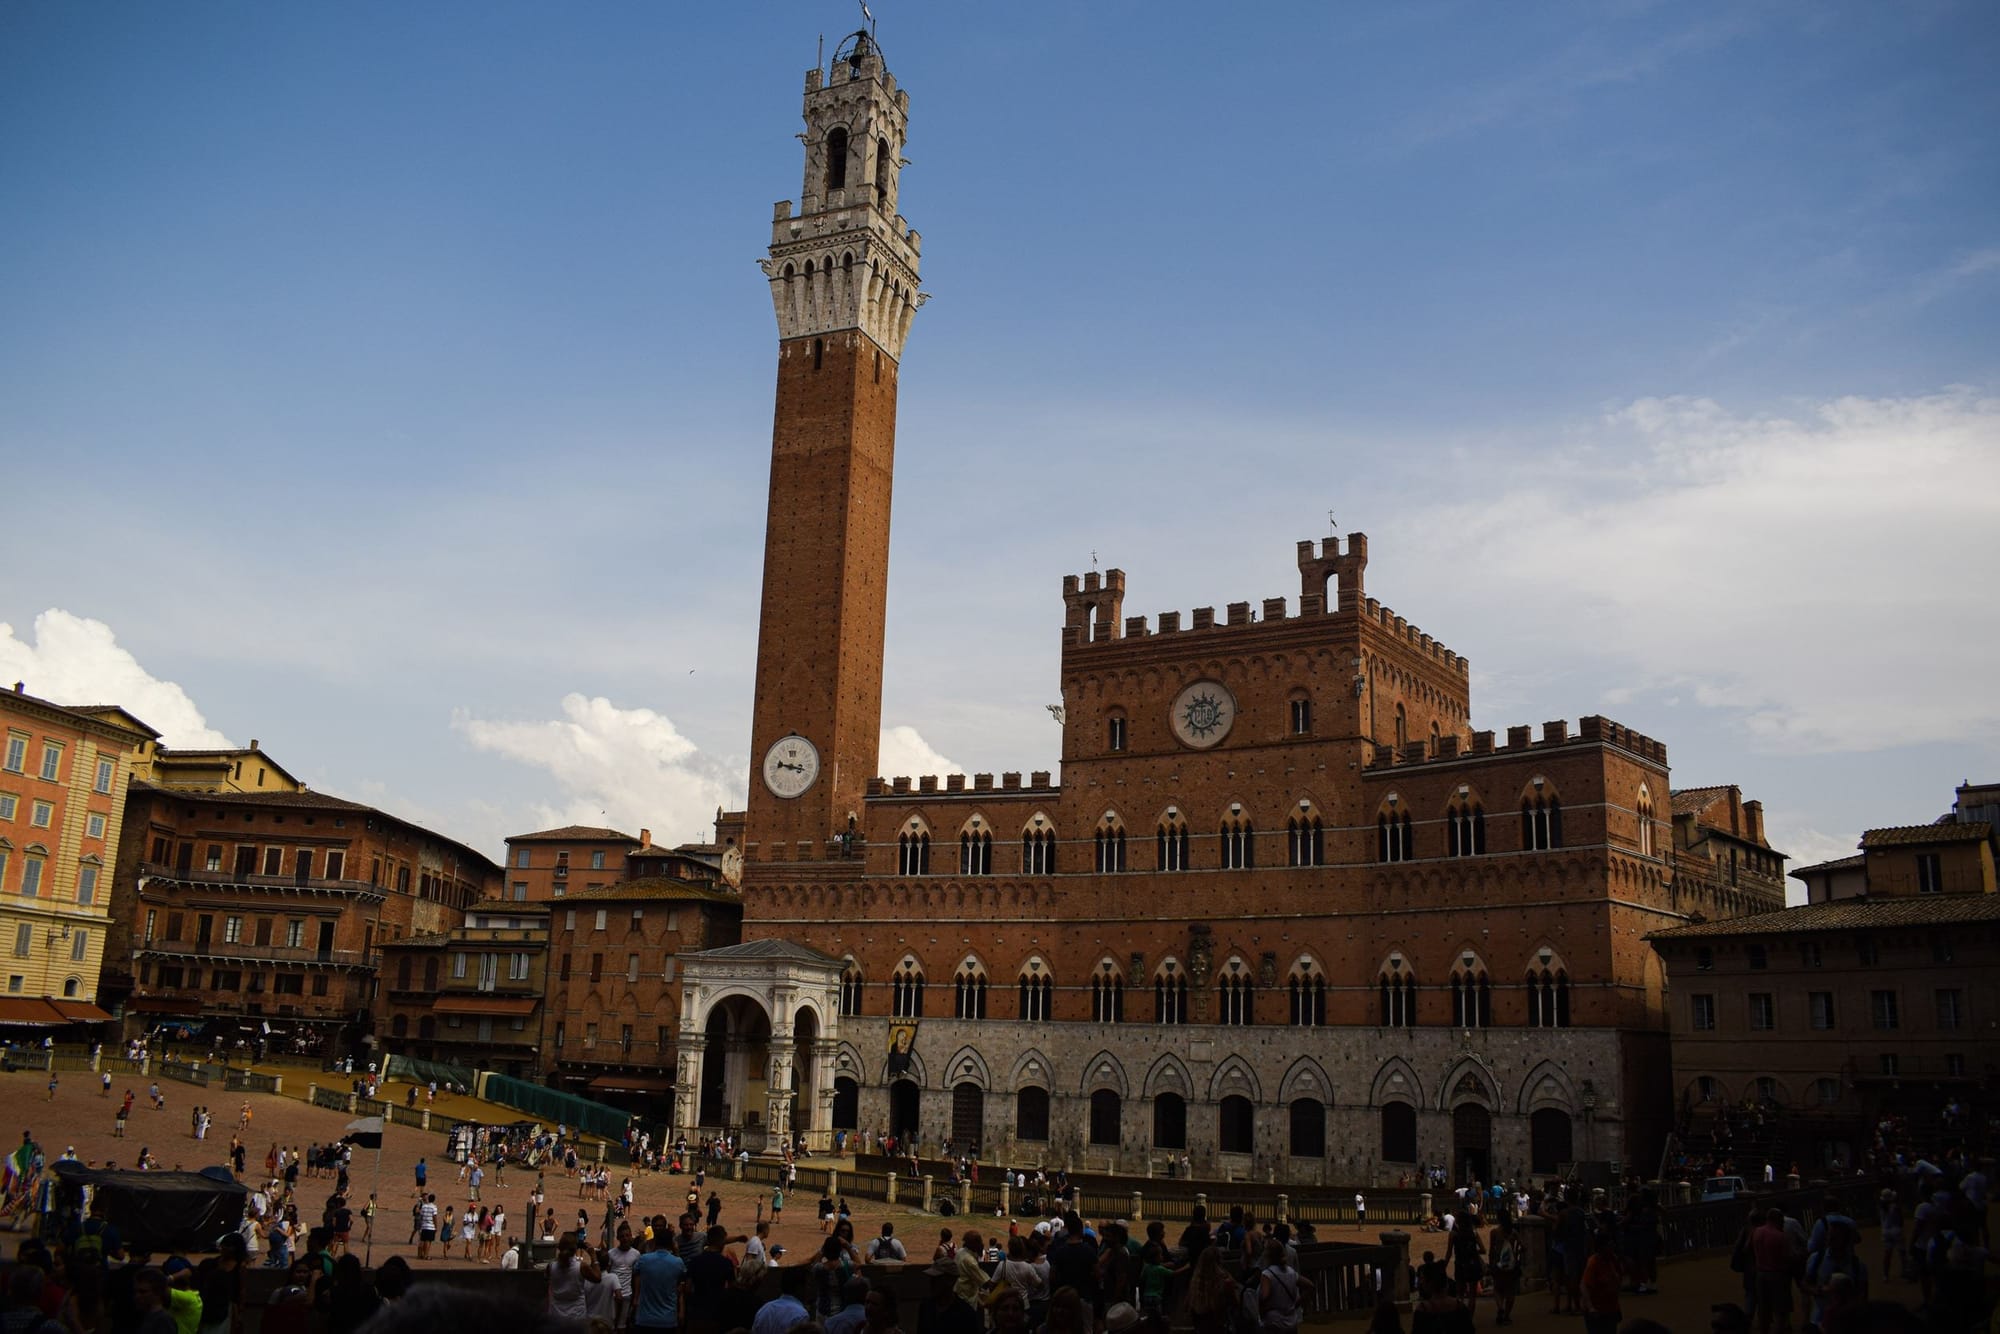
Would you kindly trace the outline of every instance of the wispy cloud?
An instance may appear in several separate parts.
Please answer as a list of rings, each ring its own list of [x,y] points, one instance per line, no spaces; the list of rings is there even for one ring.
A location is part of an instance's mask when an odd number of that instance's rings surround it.
[[[1500,641],[1542,670],[1580,669],[1613,686],[1603,697],[1629,700],[1635,692],[1684,692],[1704,708],[1723,711],[1756,749],[1783,754],[1861,751],[2000,732],[2000,707],[1985,684],[2000,638],[2000,602],[1985,595],[1984,571],[2000,553],[2000,489],[1983,484],[2000,452],[2000,400],[1964,390],[1908,399],[1840,398],[1815,404],[1796,416],[1741,415],[1707,399],[1649,397],[1612,411],[1565,446],[1532,458],[1468,458],[1463,489],[1490,498],[1429,513],[1423,530],[1455,535],[1442,546],[1403,530],[1394,549],[1419,584],[1454,586],[1454,569],[1479,568],[1481,590],[1514,587]],[[1492,644],[1494,628],[1472,627]]]

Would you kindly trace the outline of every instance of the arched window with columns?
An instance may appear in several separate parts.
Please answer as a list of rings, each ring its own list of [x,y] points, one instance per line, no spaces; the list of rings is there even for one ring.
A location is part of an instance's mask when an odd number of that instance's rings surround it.
[[[1037,814],[1022,832],[1022,868],[1025,875],[1049,875],[1055,873],[1057,840],[1054,828],[1049,824],[1045,815]]]
[[[1380,1023],[1386,1027],[1416,1027],[1416,1008],[1417,986],[1413,971],[1401,954],[1392,955],[1377,975],[1380,1006]]]
[[[1382,862],[1399,862],[1413,859],[1413,831],[1411,815],[1403,807],[1398,795],[1392,792],[1385,799],[1378,813],[1378,860]]]
[[[1019,1005],[1017,1013],[1020,1020],[1026,1022],[1047,1022],[1053,1018],[1054,979],[1046,965],[1038,958],[1027,961],[1018,978]]]
[[[892,1018],[922,1018],[924,1005],[924,977],[920,966],[912,959],[906,958],[893,975],[891,980],[892,1002]]]
[[[1156,829],[1156,869],[1160,871],[1183,871],[1189,869],[1189,857],[1190,843],[1188,827],[1177,808],[1169,808],[1163,816]]]
[[[1640,856],[1657,856],[1654,802],[1648,784],[1641,783],[1635,803],[1635,812],[1637,823],[1637,849]]]
[[[1476,794],[1463,785],[1453,797],[1446,810],[1447,840],[1448,856],[1465,857],[1484,855],[1486,851],[1486,833],[1483,807]]]
[[[1094,832],[1095,867],[1098,873],[1115,873],[1127,870],[1125,827],[1114,813],[1107,813]]]
[[[1293,867],[1317,867],[1325,864],[1324,836],[1321,818],[1308,800],[1302,799],[1297,810],[1287,821],[1288,849],[1288,864]]]
[[[961,1019],[985,1019],[987,1015],[987,1001],[988,981],[986,971],[976,958],[968,957],[960,966],[954,978],[955,1002],[955,1017]]]
[[[1107,958],[1101,962],[1097,971],[1092,975],[1091,984],[1094,1022],[1102,1023],[1124,1023],[1124,991],[1122,975],[1113,961]]]
[[[1542,776],[1535,776],[1523,794],[1521,806],[1522,832],[1522,847],[1526,852],[1558,849],[1563,846],[1561,801],[1555,787]]]
[[[912,818],[898,835],[898,874],[902,876],[921,876],[930,874],[930,833],[920,820]]]
[[[1162,962],[1155,974],[1155,1023],[1162,1025],[1183,1025],[1188,1023],[1188,983],[1186,973],[1173,958]]]
[[[1488,1027],[1491,1023],[1491,987],[1487,970],[1476,954],[1467,949],[1455,961],[1450,981],[1453,1012],[1453,1026],[1467,1029]]]
[[[1528,997],[1528,1026],[1548,1028],[1569,1027],[1571,1023],[1569,981],[1566,968],[1561,958],[1545,945],[1530,962],[1526,982]]]
[[[840,1011],[842,1015],[859,1016],[862,1012],[864,976],[857,962],[850,958],[845,962],[840,983]]]
[[[1230,816],[1222,822],[1220,830],[1220,865],[1222,869],[1248,869],[1254,866],[1255,839],[1252,821],[1242,814],[1240,807],[1232,807]]]
[[[1218,1011],[1217,1022],[1227,1026],[1251,1026],[1255,1024],[1255,991],[1254,976],[1249,968],[1238,958],[1231,958],[1219,972],[1218,987]]]
[[[959,870],[960,874],[966,876],[990,876],[992,869],[992,846],[991,833],[975,818],[974,822],[961,832]]]
[[[1294,967],[1288,981],[1290,1000],[1290,1021],[1293,1026],[1308,1027],[1324,1026],[1326,1022],[1326,979],[1310,958],[1301,958]]]

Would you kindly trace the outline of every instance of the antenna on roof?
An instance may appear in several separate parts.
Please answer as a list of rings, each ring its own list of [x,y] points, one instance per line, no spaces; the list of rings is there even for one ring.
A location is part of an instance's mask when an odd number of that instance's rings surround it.
[[[1329,509],[1328,514],[1329,529],[1332,534],[1337,535],[1338,531],[1334,510]]]

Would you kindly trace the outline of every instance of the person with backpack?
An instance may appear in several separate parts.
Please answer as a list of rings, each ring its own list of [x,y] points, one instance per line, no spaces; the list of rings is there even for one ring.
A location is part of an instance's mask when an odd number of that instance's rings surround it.
[[[894,1223],[885,1221],[881,1227],[881,1233],[871,1246],[868,1258],[872,1261],[906,1261],[907,1254],[904,1244],[894,1236]]]
[[[1274,1238],[1265,1244],[1262,1270],[1257,1282],[1258,1329],[1264,1334],[1289,1334],[1299,1326],[1302,1315],[1299,1274],[1288,1262],[1284,1242]]]

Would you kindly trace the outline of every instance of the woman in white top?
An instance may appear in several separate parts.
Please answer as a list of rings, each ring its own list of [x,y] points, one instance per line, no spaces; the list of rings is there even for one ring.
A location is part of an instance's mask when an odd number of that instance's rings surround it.
[[[587,1283],[601,1281],[601,1273],[592,1257],[586,1253],[579,1255],[574,1234],[565,1234],[559,1242],[557,1256],[549,1264],[547,1274],[548,1310],[553,1316],[580,1320],[588,1317],[585,1293]]]

